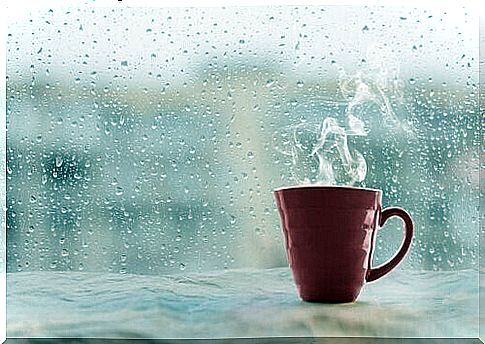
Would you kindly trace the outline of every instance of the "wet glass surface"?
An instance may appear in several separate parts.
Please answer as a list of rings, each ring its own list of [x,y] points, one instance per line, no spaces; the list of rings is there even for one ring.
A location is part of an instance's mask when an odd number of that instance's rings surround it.
[[[279,222],[272,195],[274,187],[312,182],[351,184],[383,189],[385,205],[399,205],[409,210],[416,222],[416,236],[406,268],[449,270],[477,267],[478,233],[478,149],[480,141],[478,103],[478,41],[475,30],[476,19],[465,7],[452,13],[433,8],[334,6],[285,7],[175,8],[101,8],[45,9],[10,18],[7,41],[7,185],[8,271],[97,271],[150,274],[213,270],[242,267],[268,268],[286,265]],[[375,261],[382,262],[395,253],[401,238],[400,222],[392,219],[378,237]]]

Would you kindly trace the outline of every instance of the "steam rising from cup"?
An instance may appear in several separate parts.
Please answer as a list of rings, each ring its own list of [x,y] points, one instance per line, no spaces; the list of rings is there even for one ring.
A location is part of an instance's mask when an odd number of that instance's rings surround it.
[[[362,154],[354,149],[349,149],[347,137],[353,135],[365,136],[364,127],[363,122],[350,114],[349,121],[350,130],[349,131],[339,126],[335,118],[327,117],[323,122],[319,138],[317,143],[311,152],[311,156],[317,158],[319,166],[317,181],[322,184],[336,185],[338,181],[352,186],[354,183],[363,181],[365,177],[367,169],[367,164]],[[340,169],[336,165],[333,155],[335,149],[340,160]]]
[[[293,127],[293,132],[286,144],[290,147],[290,151],[284,154],[291,156],[291,164],[290,169],[292,177],[298,184],[310,184],[333,185],[341,184],[348,185],[353,185],[364,180],[367,169],[366,161],[361,153],[353,148],[349,147],[348,136],[365,136],[364,123],[356,117],[349,115],[346,128],[340,125],[335,117],[326,117],[320,127],[303,124]]]
[[[342,123],[334,116],[322,116],[322,123],[317,125],[306,122],[286,128],[275,141],[277,142],[277,150],[287,156],[289,161],[288,165],[292,181],[299,184],[334,185],[347,185],[351,186],[364,181],[367,170],[367,164],[364,155],[349,143],[350,137],[365,137],[368,132],[363,118],[368,118],[370,114],[378,113],[378,124],[383,127],[398,131],[411,132],[409,128],[400,122],[393,108],[403,103],[403,86],[399,77],[399,67],[390,61],[384,61],[380,58],[374,59],[365,70],[360,71],[351,76],[347,75],[344,69],[340,68],[339,88],[346,101],[346,105]],[[336,105],[342,103],[335,101]],[[357,138],[350,141],[358,141]]]

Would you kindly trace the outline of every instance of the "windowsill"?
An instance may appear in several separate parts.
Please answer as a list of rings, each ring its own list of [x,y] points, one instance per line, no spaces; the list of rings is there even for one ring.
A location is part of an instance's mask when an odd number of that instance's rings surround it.
[[[159,276],[73,272],[31,272],[7,274],[7,337],[69,337],[178,338],[305,336],[442,337],[478,337],[478,272],[474,270],[451,272],[407,272],[399,270],[377,282],[366,285],[357,303],[336,305],[304,303],[298,297],[288,268],[264,270],[233,270],[212,273]]]

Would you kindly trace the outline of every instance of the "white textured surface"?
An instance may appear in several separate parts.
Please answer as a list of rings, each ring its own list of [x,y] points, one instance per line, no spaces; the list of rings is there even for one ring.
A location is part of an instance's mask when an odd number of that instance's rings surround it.
[[[12,337],[85,337],[164,338],[264,337],[273,336],[315,336],[442,337],[478,337],[478,272],[472,270],[456,272],[410,272],[396,271],[376,282],[366,285],[357,303],[336,305],[307,303],[299,300],[288,268],[265,270],[236,270],[206,274],[157,276],[67,272],[7,273],[7,336]]]

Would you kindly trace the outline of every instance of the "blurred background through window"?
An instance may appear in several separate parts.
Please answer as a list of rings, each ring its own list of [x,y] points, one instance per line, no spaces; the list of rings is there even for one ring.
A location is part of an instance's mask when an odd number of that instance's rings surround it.
[[[355,107],[355,115],[364,123],[367,136],[348,135],[348,145],[362,154],[367,164],[367,178],[356,185],[383,189],[385,205],[399,205],[409,210],[416,222],[416,235],[410,255],[401,266],[412,269],[452,270],[478,267],[479,140],[478,75],[478,38],[476,18],[464,9],[452,13],[404,7],[315,6],[277,7],[183,8],[96,8],[43,10],[10,19],[7,43],[7,271],[62,270],[155,274],[247,267],[266,268],[287,265],[272,189],[297,183],[292,157],[286,151],[293,128],[318,128],[327,116],[341,120],[355,94],[355,82],[385,86],[370,89],[375,99]],[[402,237],[401,222],[392,219],[377,236],[376,265],[394,254]],[[383,104],[393,111],[396,121],[388,124],[383,116]],[[313,167],[303,160],[296,173],[315,173]]]

